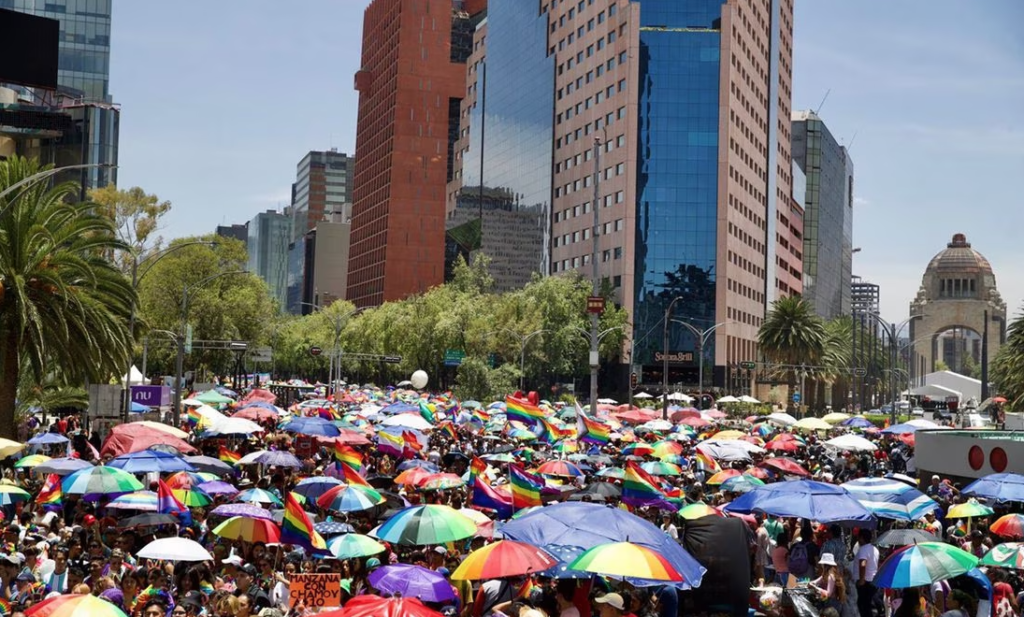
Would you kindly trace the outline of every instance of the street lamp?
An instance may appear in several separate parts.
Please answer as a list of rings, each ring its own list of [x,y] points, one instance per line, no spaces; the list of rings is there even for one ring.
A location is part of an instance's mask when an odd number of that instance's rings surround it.
[[[546,329],[539,329],[524,335],[508,328],[500,328],[500,329],[485,333],[482,338],[489,336],[489,335],[501,332],[506,332],[517,338],[520,342],[520,391],[524,390],[525,376],[525,352],[526,346],[531,339],[541,334],[550,331]]]
[[[667,411],[668,403],[668,367],[669,345],[669,329],[672,311],[676,303],[683,298],[678,296],[673,298],[666,309],[663,327],[663,377],[662,375],[663,420],[668,420],[668,415]]]
[[[180,415],[184,354],[184,347],[186,334],[189,304],[189,293],[218,278],[231,275],[249,274],[248,270],[238,270],[222,272],[206,277],[191,285],[184,286],[182,293],[182,319],[180,332],[178,338],[175,378],[174,414],[173,423],[176,428],[180,426]]]
[[[161,259],[182,248],[199,245],[216,246],[216,241],[193,241],[174,245],[160,251],[151,253],[141,260],[136,252],[131,250],[132,258],[132,288],[135,293],[143,279]],[[123,404],[123,421],[127,422],[129,416],[131,387],[130,380],[133,362],[135,337],[134,329],[136,320],[136,298],[133,294],[130,304],[129,332],[132,339],[132,346],[125,381],[125,394]],[[148,267],[140,274],[139,267],[148,263]],[[145,378],[145,361],[142,373],[143,379]]]
[[[888,322],[881,317],[877,312],[869,311],[856,311],[854,312],[869,316],[876,320],[876,321],[889,338],[891,368],[895,368],[897,363],[897,338],[904,327],[911,323],[914,319],[928,316],[924,314],[913,315],[898,324]],[[896,400],[897,394],[896,375],[893,370],[890,379],[891,409],[890,411],[891,423],[896,424]]]
[[[357,308],[342,315],[335,316],[333,320],[334,337],[329,362],[328,396],[334,394],[335,390],[335,371],[339,379],[341,374],[340,365],[341,354],[338,345],[340,337],[340,333],[343,328],[342,321],[360,312],[373,307],[367,306]],[[305,302],[301,302],[298,304],[312,307],[314,312],[326,316],[323,311],[326,307],[322,305]]]
[[[672,319],[672,321],[686,327],[694,336],[696,340],[699,357],[699,383],[698,394],[700,403],[703,404],[703,389],[704,385],[703,376],[704,354],[704,348],[711,335],[720,327],[732,322],[730,321],[721,322],[703,330],[701,330],[686,322]]]

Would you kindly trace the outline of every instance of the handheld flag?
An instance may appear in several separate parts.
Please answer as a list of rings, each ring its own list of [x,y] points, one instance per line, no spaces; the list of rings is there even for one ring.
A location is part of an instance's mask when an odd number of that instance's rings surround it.
[[[218,457],[221,461],[234,466],[242,458],[240,454],[229,450],[224,446],[220,446],[219,449]]]
[[[359,472],[346,463],[342,462],[339,464],[342,469],[344,482],[350,485],[361,486],[368,488],[373,488],[362,476]]]
[[[540,408],[525,400],[516,398],[512,396],[506,396],[506,417],[508,421],[516,420],[520,421],[530,426],[537,424],[541,419],[546,418],[547,414]]]
[[[404,449],[409,452],[414,457],[420,454],[424,447],[417,438],[416,434],[409,431],[403,431],[401,436],[404,442]]]
[[[592,419],[587,416],[577,404],[577,437],[578,441],[604,445],[608,444],[610,439],[611,427],[607,424]]]
[[[285,499],[284,515],[281,527],[281,542],[287,544],[293,544],[316,550],[326,551],[327,547],[323,538],[316,532],[310,519],[297,500],[294,493],[289,492]]]
[[[477,477],[484,473],[488,467],[487,463],[475,455],[470,464],[470,476],[469,485],[473,486]]]
[[[381,430],[378,434],[378,449],[381,453],[388,454],[395,457],[400,457],[404,454],[405,446],[404,439],[399,435],[395,435]]]
[[[46,479],[44,484],[37,495],[35,500],[37,504],[44,505],[56,505],[60,504],[62,496],[61,485],[61,479],[59,475],[55,474],[49,474]]]
[[[187,527],[191,526],[192,522],[191,512],[173,493],[169,486],[161,479],[158,481],[157,501],[158,513],[165,514],[172,514],[177,516],[181,525]]]
[[[356,471],[361,471],[363,464],[363,456],[351,447],[340,442],[335,442],[335,457],[339,462],[347,464]]]
[[[437,424],[436,416],[426,400],[420,398],[418,405],[421,416],[428,422],[433,425]]]
[[[535,506],[542,505],[541,496],[541,491],[544,486],[544,481],[536,475],[528,473],[521,467],[517,465],[509,465],[509,471],[510,481],[512,492],[514,509],[518,509]]]
[[[484,478],[477,478],[474,484],[471,500],[472,505],[486,509],[494,510],[497,514],[498,520],[506,520],[510,518],[514,512],[512,495],[498,493],[495,489],[490,486]]]
[[[658,482],[649,474],[638,466],[634,461],[630,461],[626,466],[622,489],[622,500],[625,504],[636,507],[647,506],[654,506],[661,509],[678,510],[679,506],[671,503],[669,497],[661,488]]]

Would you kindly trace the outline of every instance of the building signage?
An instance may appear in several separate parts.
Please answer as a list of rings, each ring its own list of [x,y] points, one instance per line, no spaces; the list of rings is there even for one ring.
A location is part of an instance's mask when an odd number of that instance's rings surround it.
[[[131,387],[131,401],[149,407],[157,407],[170,405],[170,388],[166,386],[141,385]]]
[[[694,363],[694,355],[692,351],[678,351],[676,352],[670,352],[667,356],[662,352],[655,352],[654,359],[657,362],[666,362],[666,358],[669,363]]]

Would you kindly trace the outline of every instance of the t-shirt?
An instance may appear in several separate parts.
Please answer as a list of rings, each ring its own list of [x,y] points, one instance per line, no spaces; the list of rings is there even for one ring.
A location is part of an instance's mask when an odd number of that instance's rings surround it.
[[[559,617],[580,617],[580,613],[578,609],[574,606],[569,606],[563,610],[559,613]]]
[[[772,552],[772,557],[773,567],[777,573],[788,573],[789,570],[788,565],[788,557],[789,551],[787,547],[783,546],[777,546]]]
[[[1010,599],[1012,601],[1016,596],[1012,586],[1005,582],[1001,582],[993,584],[993,605],[998,607],[1001,600],[1004,598]]]
[[[859,580],[860,574],[860,561],[866,561],[864,580],[867,582],[872,582],[877,572],[878,567],[879,553],[878,549],[872,544],[866,544],[859,547],[856,553],[855,560],[855,568],[854,577]]]

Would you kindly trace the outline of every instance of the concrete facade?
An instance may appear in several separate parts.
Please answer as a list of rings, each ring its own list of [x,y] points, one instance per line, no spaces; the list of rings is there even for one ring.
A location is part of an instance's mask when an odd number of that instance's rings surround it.
[[[913,351],[910,358],[911,379],[914,383],[919,377],[935,371],[937,361],[942,357],[938,342],[942,333],[955,329],[969,330],[984,338],[987,333],[988,359],[994,359],[1001,345],[1005,341],[1006,319],[1006,305],[998,291],[992,266],[987,259],[972,247],[963,234],[957,233],[942,251],[931,260],[925,271],[920,289],[910,306],[910,343]]]

